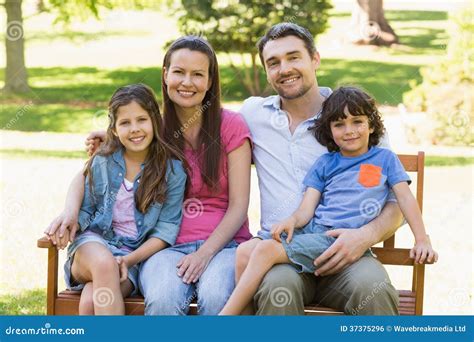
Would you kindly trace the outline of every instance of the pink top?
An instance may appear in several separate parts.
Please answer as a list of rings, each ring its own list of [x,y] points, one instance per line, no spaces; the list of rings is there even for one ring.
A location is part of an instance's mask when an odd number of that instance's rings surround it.
[[[135,205],[134,198],[133,183],[124,178],[124,182],[121,186],[117,194],[116,200],[113,208],[112,225],[115,234],[119,236],[134,238],[137,238],[138,232],[135,221],[134,212]],[[128,250],[128,248],[124,246],[124,248]]]
[[[250,133],[246,124],[240,114],[228,110],[222,109],[222,115],[221,132],[222,146],[225,153],[222,158],[221,167],[219,171],[220,179],[220,188],[218,192],[214,194],[211,193],[201,178],[200,167],[198,160],[198,153],[190,148],[185,148],[185,156],[191,170],[189,189],[183,204],[183,218],[179,234],[177,238],[176,244],[180,244],[200,240],[206,240],[220,223],[226,212],[229,204],[228,173],[228,154],[242,145],[247,139],[250,141]],[[248,240],[251,236],[248,224],[248,218],[234,237],[235,241],[239,243]]]

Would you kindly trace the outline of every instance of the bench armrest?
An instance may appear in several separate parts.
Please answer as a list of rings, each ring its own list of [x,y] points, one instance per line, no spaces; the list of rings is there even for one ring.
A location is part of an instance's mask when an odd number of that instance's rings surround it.
[[[56,246],[45,236],[43,236],[43,237],[37,240],[37,247],[40,248],[51,248]]]

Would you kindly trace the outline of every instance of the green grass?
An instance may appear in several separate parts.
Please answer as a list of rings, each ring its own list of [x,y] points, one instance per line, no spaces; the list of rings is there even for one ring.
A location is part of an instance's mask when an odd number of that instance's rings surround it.
[[[434,156],[427,156],[425,159],[425,166],[429,167],[432,166],[461,166],[470,165],[474,164],[474,157],[462,157],[460,156],[456,157]]]
[[[0,95],[0,125],[2,129],[23,131],[84,132],[105,128],[105,111],[108,99],[117,87],[128,84],[142,82],[151,86],[156,92],[161,102],[160,68],[126,69],[104,71],[96,68],[30,68],[32,94]],[[412,79],[420,83],[421,79],[418,66],[367,61],[326,59],[322,68],[318,72],[318,80],[320,85],[333,88],[345,84],[354,84],[362,87],[375,96],[380,103],[394,105],[402,102],[403,93],[410,89],[409,83]],[[240,102],[250,95],[235,76],[235,72],[230,67],[222,66],[221,71],[222,94],[224,102],[236,101]],[[261,74],[262,82],[266,79],[262,69]]]
[[[161,67],[123,68],[110,70],[94,67],[64,67],[28,68],[31,93],[19,95],[5,94],[0,93],[0,129],[27,131],[75,132],[83,133],[95,129],[103,128],[104,121],[100,118],[112,93],[120,86],[128,84],[141,82],[152,86],[161,102]],[[410,82],[422,82],[419,70],[421,66],[410,63],[410,56],[417,55],[430,57],[443,54],[447,40],[447,36],[443,29],[447,16],[447,12],[423,11],[387,11],[386,16],[400,36],[401,42],[409,49],[396,49],[382,48],[378,51],[394,60],[393,55],[408,62],[389,63],[377,54],[365,56],[365,60],[337,59],[323,59],[321,68],[317,72],[319,85],[334,88],[345,83],[361,86],[374,96],[380,104],[395,105],[403,101],[403,93],[410,89]],[[235,71],[227,65],[221,65],[220,71],[223,102],[241,102],[250,95],[240,82]],[[73,32],[64,31],[61,38],[85,40],[94,39],[89,33]],[[0,86],[2,86],[5,70],[0,68]],[[350,13],[336,13],[332,17],[347,17]],[[265,73],[260,67],[260,78],[265,85]],[[113,36],[119,33],[113,31],[106,33]]]
[[[0,295],[0,315],[46,315],[46,291],[43,289],[36,289],[34,290],[30,290],[24,291],[18,295]]]

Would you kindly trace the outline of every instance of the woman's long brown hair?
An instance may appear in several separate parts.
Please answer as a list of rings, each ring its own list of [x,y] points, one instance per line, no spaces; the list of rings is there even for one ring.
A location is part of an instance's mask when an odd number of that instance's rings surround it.
[[[211,82],[211,87],[205,94],[200,111],[196,115],[202,115],[202,124],[199,134],[198,150],[201,173],[203,181],[211,191],[217,191],[219,188],[219,172],[221,160],[222,148],[220,129],[221,129],[221,119],[220,86],[218,64],[215,52],[209,43],[203,38],[196,36],[183,36],[172,43],[165,55],[163,63],[163,70],[169,70],[172,55],[176,51],[182,49],[187,49],[200,52],[206,55],[209,61],[209,78]],[[164,111],[164,137],[183,154],[185,146],[183,132],[186,124],[179,121],[173,101],[170,99],[165,81],[164,74],[162,77],[162,87]]]
[[[93,193],[93,182],[91,168],[93,160],[96,155],[109,156],[123,146],[114,134],[118,108],[130,104],[132,101],[137,103],[149,114],[153,128],[154,136],[149,149],[140,178],[140,182],[137,190],[135,194],[135,202],[137,209],[144,214],[152,204],[156,202],[163,203],[166,198],[166,194],[167,186],[165,177],[169,160],[173,158],[183,161],[183,157],[179,150],[167,143],[163,136],[163,124],[157,100],[151,88],[143,84],[132,84],[117,89],[110,99],[108,107],[109,111],[109,125],[106,134],[105,142],[101,145],[99,149],[89,160],[86,165],[84,175],[89,178],[91,193]]]

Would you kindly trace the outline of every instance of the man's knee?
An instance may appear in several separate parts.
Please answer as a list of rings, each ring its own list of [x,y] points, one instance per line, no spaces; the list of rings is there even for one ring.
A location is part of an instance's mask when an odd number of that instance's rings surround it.
[[[388,275],[384,267],[377,260],[370,257],[366,257],[361,260],[357,268],[352,271],[350,288],[345,291],[350,294],[344,310],[347,314],[358,315],[398,315],[398,293],[392,284]]]
[[[304,285],[301,277],[292,266],[285,264],[281,264],[273,267],[265,276],[254,298],[257,309],[257,314],[266,315],[295,315],[304,313],[303,295]]]

